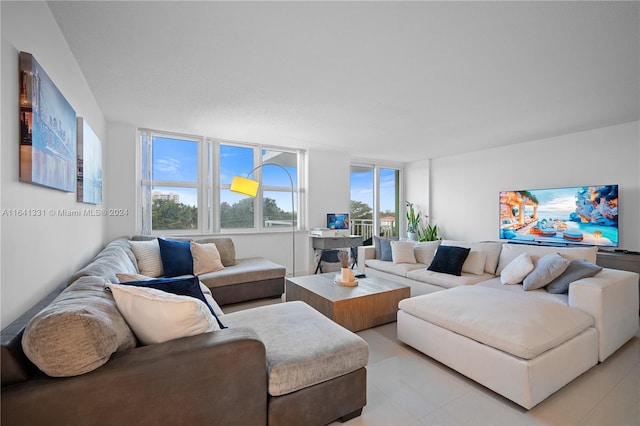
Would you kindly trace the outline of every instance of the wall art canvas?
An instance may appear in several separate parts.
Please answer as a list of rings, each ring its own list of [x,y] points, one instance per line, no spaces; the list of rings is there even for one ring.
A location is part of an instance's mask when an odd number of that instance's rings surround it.
[[[31,54],[21,51],[19,55],[20,73],[20,119],[21,123],[20,140],[20,181],[41,185],[68,192],[75,192],[76,186],[76,113],[49,77]]]
[[[77,175],[77,201],[92,204],[102,204],[102,143],[83,117],[77,118],[77,127],[78,141],[77,150],[78,154],[77,159],[78,164]]]

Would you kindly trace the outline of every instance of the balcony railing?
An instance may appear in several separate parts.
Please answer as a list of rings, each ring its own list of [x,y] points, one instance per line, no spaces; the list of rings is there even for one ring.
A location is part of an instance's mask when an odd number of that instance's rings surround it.
[[[373,236],[373,219],[350,219],[350,231],[352,235],[361,235],[365,241]],[[381,236],[386,237],[394,236],[393,235],[395,227],[395,222],[386,222],[380,225],[380,232]]]

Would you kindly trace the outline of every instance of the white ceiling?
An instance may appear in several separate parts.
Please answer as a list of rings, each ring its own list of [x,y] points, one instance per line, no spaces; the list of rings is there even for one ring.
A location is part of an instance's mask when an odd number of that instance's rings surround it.
[[[638,120],[640,116],[640,2],[318,2],[50,1],[50,7],[107,120],[129,123],[142,127],[242,141],[293,147],[341,150],[355,157],[404,162],[465,152]]]

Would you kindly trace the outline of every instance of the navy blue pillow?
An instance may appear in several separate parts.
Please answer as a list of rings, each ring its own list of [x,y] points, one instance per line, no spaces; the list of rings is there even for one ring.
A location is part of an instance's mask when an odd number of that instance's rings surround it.
[[[189,278],[181,278],[177,279],[173,278],[161,278],[150,280],[132,281],[122,282],[119,284],[151,288],[178,295],[193,297],[204,302],[209,309],[219,325],[222,329],[227,328],[222,323],[211,306],[207,301],[200,287],[200,283],[198,277],[191,277]]]
[[[446,246],[440,245],[437,250],[431,265],[427,269],[431,271],[444,273],[459,276],[461,275],[462,266],[464,263],[470,251],[470,248],[466,248],[454,246]]]
[[[167,240],[160,238],[158,238],[162,263],[165,276],[170,277],[193,274],[193,260],[190,247],[190,242],[186,241]]]

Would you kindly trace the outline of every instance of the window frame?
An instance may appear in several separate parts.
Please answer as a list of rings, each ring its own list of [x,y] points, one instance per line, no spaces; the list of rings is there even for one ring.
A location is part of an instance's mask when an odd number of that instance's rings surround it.
[[[264,227],[263,216],[264,192],[273,191],[291,193],[290,186],[262,186],[262,154],[264,150],[295,154],[296,160],[296,175],[291,177],[294,181],[294,215],[295,219],[294,232],[306,227],[303,196],[307,193],[302,178],[305,174],[304,169],[306,151],[270,145],[247,143],[209,137],[183,134],[149,129],[138,128],[136,140],[136,233],[155,236],[164,235],[184,236],[199,235],[208,235],[224,233],[267,233],[292,232],[292,226]],[[253,166],[246,171],[252,172],[255,179],[260,182],[259,193],[254,200],[254,228],[222,228],[220,221],[221,190],[230,188],[230,183],[221,184],[220,175],[220,145],[228,145],[253,149]],[[197,197],[198,225],[196,229],[165,230],[153,230],[151,221],[152,207],[152,199],[150,195],[154,186],[197,188]],[[195,185],[191,182],[169,181],[153,181],[152,176],[152,150],[154,137],[159,137],[198,142],[198,162],[197,181]],[[148,141],[143,142],[143,137],[149,137]],[[147,166],[142,164],[147,160]],[[145,202],[149,203],[145,209]]]
[[[366,159],[353,159],[350,163],[350,175],[352,167],[370,168],[373,172],[373,197],[372,216],[372,235],[380,235],[381,228],[380,217],[380,204],[381,200],[380,187],[380,173],[382,169],[394,170],[398,172],[398,192],[397,196],[398,202],[397,210],[398,218],[397,231],[400,237],[402,237],[402,229],[406,229],[406,217],[404,213],[405,199],[405,178],[404,165],[399,163],[374,161]]]

